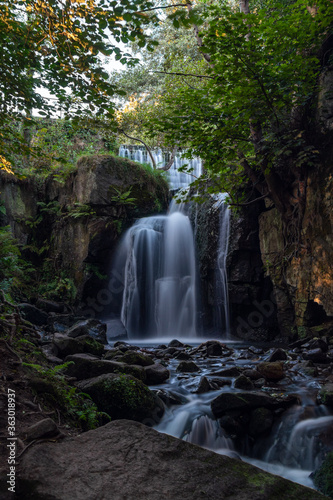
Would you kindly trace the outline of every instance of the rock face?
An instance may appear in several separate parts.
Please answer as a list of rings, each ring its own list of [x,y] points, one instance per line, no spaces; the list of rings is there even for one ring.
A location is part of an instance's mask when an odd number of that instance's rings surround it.
[[[11,225],[14,236],[25,246],[35,238],[34,245],[41,247],[47,242],[50,247],[47,256],[50,261],[56,262],[56,268],[61,269],[76,288],[76,298],[83,314],[93,317],[101,313],[123,289],[118,277],[106,281],[104,277],[108,271],[111,253],[115,246],[121,233],[137,218],[166,210],[169,198],[169,191],[166,181],[160,176],[153,175],[138,164],[123,158],[116,158],[105,154],[80,158],[75,172],[62,185],[50,177],[42,186],[36,186],[32,180],[20,180],[11,175],[0,173],[0,187],[1,197],[6,209],[6,216],[1,216],[1,223]],[[133,204],[121,199],[121,194],[129,190],[131,198],[135,200]],[[38,220],[32,230],[32,223]]]
[[[318,500],[324,497],[315,491],[262,471],[248,464],[220,455],[158,432],[139,423],[126,421],[115,421],[97,429],[59,443],[44,443],[31,448],[23,455],[19,475],[16,498],[22,500],[41,498],[52,500],[71,500],[78,498],[89,500],[103,499],[122,500],[132,500],[137,499],[158,500],[162,498],[189,500],[254,500],[271,500],[278,497],[290,500]]]

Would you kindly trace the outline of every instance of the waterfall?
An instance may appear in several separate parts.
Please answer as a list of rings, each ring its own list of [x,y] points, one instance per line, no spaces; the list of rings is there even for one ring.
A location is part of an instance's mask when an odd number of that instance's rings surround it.
[[[219,233],[215,277],[215,302],[214,327],[228,336],[230,332],[229,305],[228,296],[227,264],[226,263],[229,243],[230,221],[230,209],[225,201],[227,196],[226,193],[217,194],[217,199],[215,206],[219,211]]]
[[[167,216],[157,216],[140,219],[128,230],[123,239],[118,250],[118,254],[126,257],[123,269],[124,285],[121,313],[121,320],[127,330],[129,338],[174,337],[194,337],[196,333],[196,305],[197,301],[195,252],[192,228],[188,217],[182,213],[175,211]]]
[[[202,173],[202,162],[200,158],[194,158],[190,160],[184,159],[181,152],[176,154],[172,165],[166,173],[170,186],[171,190],[175,190],[187,188],[191,182],[200,177]],[[128,146],[122,145],[119,150],[119,156],[128,158],[136,162],[152,164],[152,160],[144,147],[140,146]],[[162,168],[168,161],[168,154],[160,149],[158,149],[151,152],[157,166]],[[179,171],[179,168],[186,166],[187,173]]]

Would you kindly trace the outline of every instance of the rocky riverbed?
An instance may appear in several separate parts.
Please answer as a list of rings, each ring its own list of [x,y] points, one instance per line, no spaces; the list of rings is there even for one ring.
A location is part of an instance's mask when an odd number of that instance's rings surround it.
[[[84,320],[71,315],[44,311],[44,315],[30,340],[43,355],[45,361],[55,372],[60,365],[60,373],[70,388],[86,395],[94,402],[105,419],[100,421],[101,428],[86,434],[100,440],[104,429],[112,429],[109,447],[111,451],[121,419],[124,426],[140,436],[140,440],[157,436],[147,427],[153,427],[161,432],[231,457],[238,463],[250,462],[269,471],[309,486],[313,486],[311,474],[322,465],[333,450],[333,344],[329,337],[309,337],[288,346],[249,345],[212,340],[189,344],[176,340],[163,344],[121,341],[108,344],[105,325],[96,320]],[[11,355],[11,368],[3,363],[3,389],[12,385],[21,386],[18,403],[22,410],[19,418],[18,463],[20,478],[27,480],[36,480],[44,484],[40,491],[47,496],[53,487],[49,479],[45,479],[38,456],[48,456],[67,454],[72,441],[75,450],[81,439],[73,437],[77,432],[64,423],[59,413],[46,412],[43,405],[54,388],[38,371],[32,375],[30,367],[24,368],[18,359]],[[23,309],[31,324],[36,323],[36,311],[27,306]],[[77,498],[58,493],[54,495],[39,498]],[[87,460],[99,461],[100,456],[96,450]],[[52,452],[52,444],[43,444],[48,440],[59,442]],[[185,442],[179,457],[188,453]],[[244,498],[250,498],[252,492],[249,488]],[[96,491],[85,497],[97,498]],[[120,493],[111,498],[126,498]],[[110,416],[113,423],[104,426]],[[179,450],[178,441],[170,441]],[[200,469],[199,459],[193,470]],[[128,476],[134,478],[129,465]],[[139,422],[136,427],[127,420]],[[23,371],[18,381],[18,368]],[[4,462],[1,474],[7,469]],[[166,460],[159,453],[158,460]],[[308,498],[316,498],[314,491]],[[155,498],[152,492],[147,498]],[[257,498],[273,498],[267,495]],[[79,474],[77,481],[84,480]],[[38,498],[32,496],[18,498]]]

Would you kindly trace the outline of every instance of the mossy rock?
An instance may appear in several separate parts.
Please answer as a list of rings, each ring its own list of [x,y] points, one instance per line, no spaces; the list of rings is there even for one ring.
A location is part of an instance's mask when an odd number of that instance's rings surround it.
[[[313,473],[312,478],[315,485],[319,491],[331,498],[333,498],[333,451],[326,456],[326,457],[323,463],[320,468]]]
[[[79,353],[85,353],[100,356],[104,353],[104,345],[87,335],[75,338],[64,336],[59,335],[54,337],[53,343],[56,349],[56,356],[63,358],[67,356]]]
[[[118,360],[119,361],[130,365],[149,366],[154,364],[154,362],[152,358],[151,357],[141,353],[134,351],[127,351],[126,353],[121,356]]]
[[[332,381],[327,383],[322,386],[320,393],[321,402],[324,404],[332,407],[333,405],[333,385]]]
[[[152,424],[157,422],[163,414],[163,404],[156,395],[145,386],[141,381],[130,375],[120,374],[105,374],[98,377],[82,381],[78,383],[78,388],[83,392],[89,394],[99,409],[109,414],[112,419],[126,419],[144,422],[148,419]]]
[[[75,377],[79,380],[90,378],[109,373],[122,373],[129,374],[144,382],[146,381],[146,374],[143,367],[134,365],[128,365],[115,361],[102,359],[102,360],[86,354],[74,354],[66,357],[65,361],[73,361],[73,363],[68,366],[66,370],[67,375]]]

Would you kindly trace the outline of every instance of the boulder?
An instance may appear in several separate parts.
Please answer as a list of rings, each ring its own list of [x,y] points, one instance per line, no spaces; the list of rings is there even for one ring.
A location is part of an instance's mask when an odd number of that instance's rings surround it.
[[[250,390],[254,389],[254,385],[252,381],[247,377],[243,374],[240,375],[240,376],[236,378],[234,385],[235,388],[242,390]]]
[[[24,319],[35,325],[40,326],[46,325],[48,323],[48,319],[49,317],[47,313],[36,307],[30,304],[26,303],[22,303],[18,306],[20,312]]]
[[[223,347],[220,342],[216,341],[208,341],[206,345],[207,345],[207,356],[221,356],[223,352]]]
[[[285,377],[283,363],[279,362],[262,362],[257,365],[257,369],[259,372],[265,379],[274,381],[278,381]]]
[[[79,390],[90,395],[99,410],[105,412],[110,415],[112,419],[127,419],[150,423],[154,424],[158,423],[164,412],[164,406],[161,400],[139,380],[130,375],[109,373],[101,375],[97,377],[81,381],[76,384]]]
[[[87,335],[75,338],[70,337],[60,334],[55,334],[54,337],[53,342],[55,353],[57,357],[63,358],[70,355],[80,353],[87,353],[92,354],[97,356],[101,356],[104,352],[104,345]]]
[[[200,381],[197,388],[195,392],[199,394],[201,394],[207,392],[211,390],[211,388],[210,384],[208,380],[204,375],[200,380]]]
[[[177,368],[177,372],[188,373],[195,372],[199,371],[199,367],[192,361],[181,361],[178,366]]]
[[[120,357],[119,360],[121,362],[132,365],[147,366],[153,365],[154,363],[153,359],[149,356],[139,352],[129,350]]]
[[[274,349],[274,350],[267,360],[268,362],[283,361],[288,359],[287,353],[281,348],[276,348],[278,349]]]
[[[319,490],[321,492],[331,498],[333,498],[333,452],[329,452],[325,458],[322,464],[311,476],[315,485]]]
[[[15,499],[22,500],[42,498],[56,500],[71,500],[81,498],[87,500],[105,499],[120,500],[144,499],[149,500],[171,499],[192,500],[254,500],[271,500],[275,498],[284,498],[290,500],[320,500],[324,497],[315,491],[263,471],[247,463],[225,456],[220,455],[168,435],[162,434],[137,422],[121,420],[109,423],[99,428],[57,443],[42,443],[30,448],[23,454],[19,471]],[[7,490],[5,477],[3,491]],[[8,492],[8,498],[12,498],[12,493]]]
[[[265,433],[271,429],[274,421],[274,417],[273,413],[270,409],[261,407],[253,410],[251,414],[248,431],[251,436],[255,437]]]
[[[247,412],[253,409],[261,407],[271,407],[274,403],[274,398],[265,394],[257,392],[245,392],[235,393],[227,392],[219,395],[211,402],[211,408],[213,413],[216,418],[220,418],[227,413],[236,411],[240,413]]]
[[[90,355],[84,354],[76,354],[65,357],[65,361],[73,361],[66,369],[66,374],[72,377],[76,377],[79,380],[85,379],[98,376],[102,374],[111,373],[123,373],[132,375],[145,383],[146,377],[146,372],[142,366],[128,365],[114,361],[108,360],[102,360]]]
[[[107,328],[106,324],[102,323],[95,319],[86,319],[88,320],[81,321],[74,324],[66,333],[67,336],[74,338],[87,335],[91,337],[99,342],[103,344],[107,344],[106,330]]]
[[[261,378],[262,378],[262,376],[257,370],[251,369],[246,369],[241,373],[245,376],[251,380],[253,380],[255,381]]]
[[[326,352],[325,354],[320,347],[317,348],[308,350],[303,353],[303,357],[305,360],[309,360],[315,363],[329,363],[331,359],[327,358]]]
[[[23,435],[27,441],[31,441],[36,439],[45,438],[57,435],[59,432],[58,428],[54,421],[50,418],[46,418],[30,426],[23,434]]]
[[[168,347],[184,347],[184,344],[176,339],[174,339],[169,342]]]
[[[144,369],[146,377],[145,378],[145,382],[149,385],[155,385],[160,384],[164,382],[170,377],[170,373],[168,369],[164,366],[158,363],[157,363],[145,367]]]
[[[237,377],[239,376],[241,372],[240,371],[237,367],[229,367],[231,368],[226,368],[215,372],[209,373],[208,376],[221,377]]]

